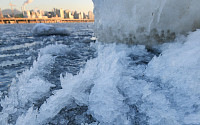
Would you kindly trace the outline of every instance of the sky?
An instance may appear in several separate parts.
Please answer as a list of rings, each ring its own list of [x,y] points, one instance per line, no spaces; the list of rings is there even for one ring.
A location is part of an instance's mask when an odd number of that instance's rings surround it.
[[[93,5],[92,0],[33,0],[33,2],[27,5],[26,4],[26,9],[30,10],[39,9],[47,11],[53,10],[51,9],[56,8],[61,9],[59,8],[66,9],[70,9],[71,11],[74,10],[86,12],[94,10],[93,9]],[[4,0],[0,0],[0,8],[3,9],[1,10],[10,8],[9,4],[10,2],[11,1],[12,5],[13,4],[17,6],[12,8],[16,9],[21,10],[21,7],[25,1],[26,0]]]

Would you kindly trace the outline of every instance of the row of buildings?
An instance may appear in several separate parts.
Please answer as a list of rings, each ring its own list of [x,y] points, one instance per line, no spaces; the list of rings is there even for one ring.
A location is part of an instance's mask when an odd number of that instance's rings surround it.
[[[59,9],[54,8],[52,11],[47,11],[49,12],[40,10],[34,11],[35,10],[27,11],[23,11],[23,17],[26,18],[61,18],[65,19],[63,18],[70,19],[94,19],[94,15],[92,11],[90,11],[87,13],[74,11]]]

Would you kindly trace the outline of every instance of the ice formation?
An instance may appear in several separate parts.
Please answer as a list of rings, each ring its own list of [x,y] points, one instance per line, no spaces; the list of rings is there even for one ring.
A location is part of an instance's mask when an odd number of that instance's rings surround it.
[[[146,44],[150,45],[155,43],[167,41],[171,41],[175,38],[176,34],[184,34],[195,29],[200,27],[200,16],[198,13],[200,10],[199,6],[200,2],[199,0],[139,0],[93,0],[94,6],[95,20],[96,30],[96,34],[99,40],[103,42],[112,42],[133,43]]]
[[[170,121],[177,122],[180,124],[187,124],[191,125],[196,124],[200,124],[200,107],[199,109],[200,103],[200,68],[199,63],[200,59],[200,55],[198,54],[200,50],[200,30],[195,31],[197,32],[190,33],[186,41],[183,45],[181,44],[173,44],[163,48],[162,54],[158,57],[153,58],[153,60],[149,63],[145,73],[149,78],[156,78],[161,80],[160,88],[156,91],[165,95],[165,99],[159,98],[156,99],[161,100],[167,100],[168,107],[164,108],[165,107],[161,106],[155,108],[165,110],[167,111],[170,108],[171,113],[168,115],[175,120],[169,120],[165,118],[166,121]],[[159,114],[154,112],[146,110],[149,116],[155,116]],[[153,101],[150,97],[149,103]],[[164,114],[159,115],[161,116]]]
[[[198,26],[197,20],[200,19],[197,13],[199,0],[182,0],[181,2],[176,0],[147,1],[143,0],[128,0],[124,1],[120,0],[103,0],[101,1],[93,0],[95,5],[96,31],[99,40],[105,42],[132,42],[146,44],[145,42],[151,38],[158,42],[168,40],[175,41],[171,43],[165,43],[158,46],[159,53],[152,52],[143,45],[130,45],[117,43],[90,43],[90,47],[96,50],[96,57],[88,60],[83,68],[77,74],[67,73],[64,75],[60,73],[60,88],[54,89],[57,84],[50,83],[44,76],[48,76],[49,71],[55,60],[55,56],[65,54],[71,51],[70,45],[50,45],[40,50],[38,58],[30,69],[25,71],[14,79],[8,91],[8,96],[0,93],[1,101],[0,124],[4,125],[9,124],[23,125],[58,124],[63,125],[70,124],[73,119],[76,124],[107,125],[200,125],[200,64],[200,30],[189,32]],[[188,36],[176,36],[172,33],[188,33]],[[51,26],[47,27],[46,27],[51,33]],[[38,27],[39,32],[41,27]],[[152,44],[154,42],[148,41]]]
[[[53,55],[70,51],[68,47],[64,45],[50,45],[40,51],[40,56],[31,69],[26,71],[15,79],[10,88],[9,95],[0,101],[3,108],[0,115],[0,124],[7,124],[9,120],[14,121],[8,123],[20,125],[33,124],[31,125],[47,124],[57,117],[59,120],[62,115],[59,113],[67,107],[71,107],[74,103],[80,106],[87,106],[88,108],[85,113],[92,116],[94,124],[105,124],[109,125],[114,124],[119,125],[124,124],[128,125],[137,124],[161,125],[159,124],[172,125],[180,125],[184,124],[193,125],[200,124],[199,115],[200,117],[200,76],[200,69],[199,64],[200,58],[199,54],[200,48],[200,29],[195,32],[193,32],[186,38],[177,39],[177,41],[186,41],[167,44],[163,44],[161,48],[162,52],[158,57],[146,51],[145,46],[140,45],[134,46],[110,44],[92,43],[91,46],[96,48],[98,55],[96,58],[87,61],[85,68],[81,69],[78,75],[73,75],[68,72],[65,76],[61,75],[60,80],[62,88],[51,92],[50,88],[56,86],[44,80],[43,75],[48,74],[48,69],[54,61]],[[78,121],[82,121],[85,117],[81,116],[76,116]],[[62,119],[60,122],[67,124],[66,119]],[[38,100],[41,100],[38,107]]]
[[[37,24],[33,27],[32,31],[33,35],[40,36],[56,35],[66,35],[66,36],[70,35],[70,33],[66,28],[62,28],[54,27],[54,26],[41,23],[42,24]]]
[[[59,52],[62,53],[64,50],[64,52],[69,51],[64,45],[56,45],[52,46],[50,45],[45,48],[40,50],[41,51],[37,61],[34,62],[32,67],[28,70],[24,71],[20,76],[17,76],[17,79],[13,79],[13,81],[10,88],[9,87],[9,92],[8,96],[5,97],[4,100],[1,100],[1,105],[3,109],[0,114],[0,124],[2,125],[6,125],[11,118],[15,121],[18,115],[22,114],[28,110],[24,107],[31,106],[39,100],[45,100],[42,98],[48,97],[49,95],[50,88],[56,86],[52,84],[45,80],[44,75],[48,74],[50,69],[49,68],[54,62],[54,58],[52,55]],[[14,124],[13,121],[10,123]],[[63,47],[65,48],[63,51]]]

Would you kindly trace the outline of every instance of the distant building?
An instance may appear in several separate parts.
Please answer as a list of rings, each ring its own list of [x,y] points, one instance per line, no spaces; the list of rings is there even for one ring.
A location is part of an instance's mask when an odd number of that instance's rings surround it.
[[[69,18],[68,13],[71,11],[69,10],[64,10],[64,18]]]
[[[52,15],[50,16],[55,17],[56,16],[55,9],[56,8],[52,9],[51,13]]]
[[[84,13],[82,12],[79,13],[79,18],[77,19],[84,19]]]
[[[22,6],[22,14],[17,17],[32,18],[57,18],[76,19],[94,19],[94,15],[92,11],[89,11],[87,15],[83,12],[73,11],[68,10],[58,9],[55,8],[48,12],[49,11],[38,10],[34,9],[36,10],[27,11],[29,10],[25,11],[23,10],[25,10]],[[0,10],[0,18],[4,17],[5,16],[1,14],[1,8]],[[10,15],[6,15],[5,17],[10,17]]]
[[[89,11],[88,14],[88,19],[94,19],[94,15],[92,11]]]
[[[47,12],[46,15],[49,19],[50,18],[54,17],[54,13],[52,12]]]
[[[64,10],[62,9],[59,10],[59,15],[58,15],[60,18],[64,18]]]
[[[70,10],[65,10],[64,13],[64,18],[70,19],[74,19],[74,17],[71,12]]]
[[[58,9],[54,8],[53,11],[53,17],[58,17],[59,13]]]
[[[0,9],[0,18],[3,18],[3,13],[2,15],[1,7]]]
[[[79,12],[75,11],[73,14],[74,18],[75,19],[79,19]]]
[[[74,17],[71,13],[70,11],[69,13],[69,19],[74,19]]]
[[[69,14],[70,10],[65,10],[64,13],[64,18],[69,18]]]
[[[44,14],[44,12],[45,11],[41,10],[36,11],[38,12],[38,18],[43,18]]]
[[[4,18],[11,18],[11,16],[9,15],[3,15]]]
[[[22,15],[26,18],[31,18],[30,11],[24,11],[24,15]]]
[[[42,14],[41,16],[40,11],[36,11],[38,12],[35,12],[36,18],[42,18]]]
[[[32,18],[36,18],[36,13],[34,11],[30,11],[31,17]]]
[[[87,15],[83,12],[83,19],[87,19]]]
[[[75,11],[71,11],[71,15],[74,16],[75,15]]]
[[[62,9],[58,9],[54,8],[53,11],[53,17],[57,17],[64,18],[65,14],[64,16],[64,10]]]

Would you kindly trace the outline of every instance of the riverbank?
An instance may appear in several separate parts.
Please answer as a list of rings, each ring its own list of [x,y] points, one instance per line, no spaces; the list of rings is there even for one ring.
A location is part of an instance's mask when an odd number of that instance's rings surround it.
[[[0,24],[15,24],[30,23],[66,23],[81,22],[94,22],[94,20],[90,19],[70,19],[54,18],[1,18],[0,20]]]

